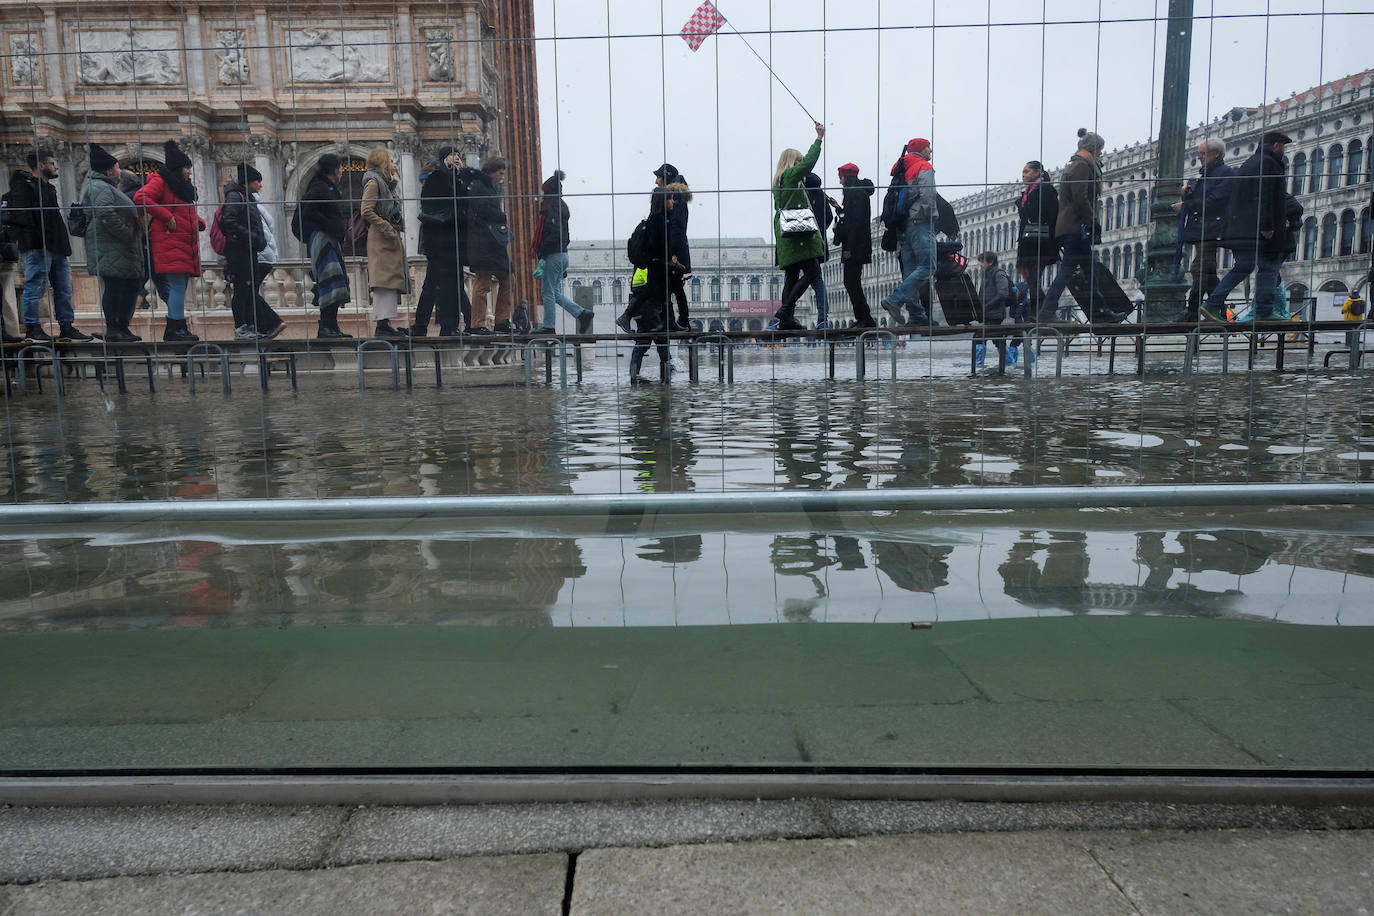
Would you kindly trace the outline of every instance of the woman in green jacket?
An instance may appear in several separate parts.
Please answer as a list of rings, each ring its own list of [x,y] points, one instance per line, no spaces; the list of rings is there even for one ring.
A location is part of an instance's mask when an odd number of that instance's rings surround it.
[[[795,149],[784,150],[779,158],[772,185],[774,212],[774,234],[777,266],[784,270],[782,304],[768,328],[776,330],[805,330],[804,325],[794,319],[796,302],[820,275],[820,260],[824,253],[824,240],[819,231],[799,236],[781,234],[781,211],[791,209],[810,209],[810,203],[803,184],[804,177],[818,162],[825,130],[825,126],[817,121],[815,125],[816,139],[805,155]]]

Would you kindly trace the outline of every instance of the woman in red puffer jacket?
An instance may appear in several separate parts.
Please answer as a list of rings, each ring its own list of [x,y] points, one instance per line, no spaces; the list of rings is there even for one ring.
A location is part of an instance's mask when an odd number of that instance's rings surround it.
[[[206,228],[195,207],[198,194],[191,181],[192,161],[179,148],[175,141],[170,140],[163,144],[166,155],[164,164],[135,195],[134,202],[145,210],[153,265],[154,284],[167,306],[167,321],[163,337],[164,341],[193,342],[200,339],[188,329],[184,310],[185,294],[190,277],[201,275],[198,234]]]

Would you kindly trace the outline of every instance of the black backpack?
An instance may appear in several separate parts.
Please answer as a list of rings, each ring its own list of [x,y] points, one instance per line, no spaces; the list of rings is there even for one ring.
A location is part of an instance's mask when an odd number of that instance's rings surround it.
[[[72,202],[68,209],[67,218],[68,231],[71,236],[78,237],[84,237],[89,226],[89,215],[83,202],[79,200]]]
[[[648,237],[649,225],[648,218],[644,218],[635,228],[627,241],[626,254],[629,261],[635,268],[644,268],[648,266],[652,258]]]
[[[289,222],[289,228],[293,237],[299,241],[303,242],[307,241],[305,237],[305,230],[303,224],[303,212],[304,202],[299,202]]]
[[[886,229],[899,232],[905,227],[906,216],[900,206],[900,199],[906,186],[906,181],[904,171],[899,170],[891,179],[883,200],[880,216],[881,223]]]

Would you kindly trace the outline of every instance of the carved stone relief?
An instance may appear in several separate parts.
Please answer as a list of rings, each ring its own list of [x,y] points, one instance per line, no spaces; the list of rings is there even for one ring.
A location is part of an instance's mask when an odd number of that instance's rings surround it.
[[[11,35],[9,39],[10,67],[10,85],[17,88],[39,87],[43,82],[40,64],[39,38],[35,34],[25,33]]]
[[[388,35],[385,29],[334,29],[308,28],[286,30],[288,66],[293,81],[307,83],[334,83],[338,84],[387,82],[390,78],[390,63],[388,57]]]
[[[425,40],[426,56],[426,80],[433,82],[454,82],[457,77],[456,64],[453,51],[453,29],[446,27],[432,27],[423,29],[422,33]]]
[[[236,86],[248,84],[250,80],[250,69],[248,55],[246,50],[247,40],[246,31],[241,29],[230,29],[216,31],[216,56],[218,83],[223,86]]]
[[[74,33],[78,50],[78,73],[80,82],[87,85],[179,85],[182,80],[179,46],[179,33],[171,29],[130,29],[123,31],[97,30],[82,30]]]

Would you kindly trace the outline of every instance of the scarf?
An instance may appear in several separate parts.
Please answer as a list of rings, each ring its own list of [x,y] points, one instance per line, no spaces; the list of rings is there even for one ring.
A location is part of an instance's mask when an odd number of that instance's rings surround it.
[[[182,177],[179,170],[172,171],[159,168],[159,173],[167,186],[178,199],[185,203],[195,203],[198,198],[197,190],[191,181]]]

